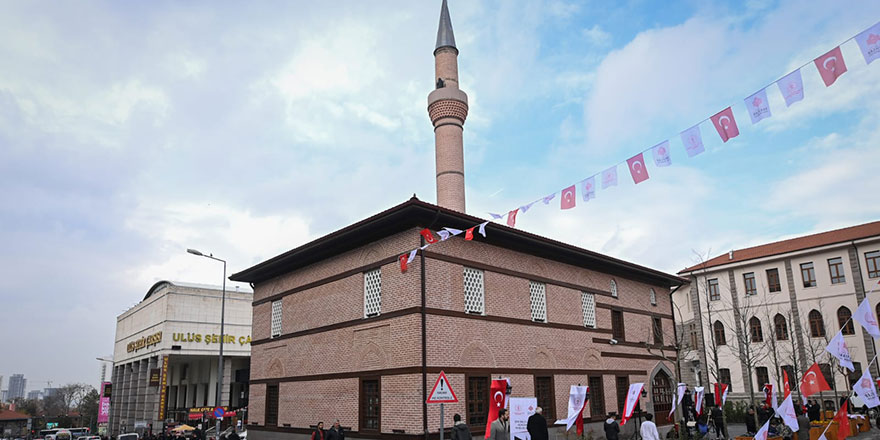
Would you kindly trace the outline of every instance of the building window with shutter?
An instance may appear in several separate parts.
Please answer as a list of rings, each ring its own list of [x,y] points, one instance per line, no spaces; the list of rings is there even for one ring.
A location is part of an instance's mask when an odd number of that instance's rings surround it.
[[[716,346],[726,345],[726,336],[724,326],[720,321],[716,321],[713,325],[713,329],[715,341]]]
[[[842,305],[837,311],[837,315],[839,324],[842,334],[847,335],[855,335],[855,329],[853,321],[851,318],[852,316],[850,309]]]
[[[265,426],[277,426],[278,422],[279,384],[268,384],[266,391],[265,418]]]
[[[756,343],[763,342],[763,338],[762,325],[760,320],[756,317],[752,317],[749,321],[750,335],[750,339],[752,343]]]
[[[803,263],[800,265],[802,276],[803,284],[805,288],[812,287],[816,287],[815,270],[812,261],[807,263]]]
[[[786,318],[782,314],[778,314],[774,317],[775,335],[776,340],[781,341],[788,340],[788,331]]]
[[[596,306],[594,294],[586,292],[582,292],[582,304],[583,322],[585,327],[590,328],[596,328]]]
[[[719,382],[728,385],[728,393],[733,392],[730,370],[722,367],[719,371]]]
[[[599,418],[606,415],[605,409],[604,386],[603,378],[600,376],[590,376],[588,379],[590,398],[590,415],[594,418]]]
[[[825,332],[824,321],[821,313],[814,309],[810,311],[808,316],[810,328],[811,336],[812,337],[816,338],[825,336]]]
[[[282,312],[283,300],[277,300],[271,302],[271,331],[270,338],[274,338],[279,337],[282,333]]]
[[[714,279],[709,279],[707,283],[709,296],[710,301],[716,301],[720,300],[720,296],[718,280],[717,278],[712,278]]]
[[[463,276],[464,282],[464,294],[465,312],[473,314],[485,314],[484,283],[484,272],[481,270],[465,267]]]
[[[777,268],[774,268],[766,270],[766,274],[768,282],[768,288],[771,293],[776,292],[781,292],[781,285],[779,276],[779,272]]]
[[[663,335],[662,322],[661,318],[657,317],[652,317],[653,327],[653,335],[654,343],[659,345],[663,345]]]
[[[612,337],[618,341],[625,341],[624,323],[623,312],[618,310],[612,310],[611,313]]]
[[[836,257],[828,260],[829,269],[831,282],[833,284],[838,284],[845,283],[845,274],[842,259],[841,257]]]
[[[532,321],[537,322],[547,322],[546,311],[546,287],[544,283],[530,281],[530,293],[531,315]]]
[[[767,367],[756,367],[756,375],[757,381],[756,386],[758,391],[763,390],[764,385],[770,383],[768,371]]]
[[[360,406],[360,429],[366,431],[379,431],[381,426],[380,422],[381,418],[381,389],[379,379],[364,379],[361,381]]]
[[[869,278],[875,278],[880,277],[880,250],[865,253],[865,257],[868,275]]]
[[[466,392],[467,398],[466,404],[467,412],[467,423],[470,428],[481,426],[485,426],[488,416],[489,377],[481,376],[467,376],[467,388]]]
[[[745,296],[752,296],[757,294],[757,289],[755,277],[754,272],[750,272],[743,274],[744,279],[745,291]]]
[[[381,269],[376,269],[364,273],[364,317],[370,317],[381,315]]]
[[[552,376],[542,376],[540,377],[535,377],[535,394],[538,406],[542,407],[544,417],[548,420],[556,420],[554,406],[555,398],[553,378]]]
[[[622,376],[618,376],[616,379],[617,408],[617,414],[624,414],[624,406],[627,398],[629,387],[629,382],[628,377]]]

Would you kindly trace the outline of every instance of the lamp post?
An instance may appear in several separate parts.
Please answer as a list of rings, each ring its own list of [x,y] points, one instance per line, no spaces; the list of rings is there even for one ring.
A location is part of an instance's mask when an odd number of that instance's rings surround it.
[[[222,402],[221,397],[223,374],[223,352],[225,336],[224,332],[225,318],[225,299],[226,261],[215,257],[211,254],[206,254],[194,249],[187,249],[188,253],[218,261],[223,263],[222,296],[221,305],[220,338],[220,342],[218,362],[218,375],[217,380],[215,406],[220,407]],[[217,417],[215,427],[215,438],[219,440],[220,436],[220,431],[222,418]]]

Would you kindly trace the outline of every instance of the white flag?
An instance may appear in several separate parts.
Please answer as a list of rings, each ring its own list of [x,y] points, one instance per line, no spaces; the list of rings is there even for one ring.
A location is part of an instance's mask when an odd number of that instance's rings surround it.
[[[567,417],[556,421],[555,424],[566,424],[566,431],[570,429],[576,422],[577,418],[582,414],[582,411],[586,404],[586,395],[588,387],[585,386],[571,385],[570,392]]]
[[[521,213],[526,213],[536,201],[534,201],[526,205],[524,205],[519,208]]]
[[[672,408],[667,419],[671,420],[674,413],[678,404],[680,403],[687,388],[687,385],[684,383],[678,383],[677,390],[677,398],[672,400]]]
[[[695,395],[695,407],[698,415],[702,415],[703,409],[704,387],[694,387]]]
[[[852,318],[854,320],[860,324],[865,330],[868,333],[874,338],[880,338],[880,327],[869,302],[868,298],[866,297],[859,306]]]
[[[669,148],[669,142],[670,141],[666,140],[652,147],[652,151],[654,162],[657,167],[665,167],[671,165],[671,160]]]
[[[585,202],[595,198],[596,194],[595,175],[581,181],[583,182],[582,193],[582,197]]]
[[[681,132],[681,140],[685,147],[688,157],[693,157],[705,151],[701,136],[699,125],[697,125],[687,130]]]
[[[870,374],[870,370],[867,368],[858,381],[852,385],[852,388],[869,408],[880,406],[880,399],[877,394],[875,384]]]
[[[796,414],[791,395],[789,395],[778,408],[776,412],[779,417],[781,417],[785,425],[789,426],[793,431],[797,431],[799,427]]]
[[[602,189],[605,189],[609,187],[617,185],[617,164],[607,169],[602,172]]]
[[[621,425],[625,424],[627,420],[631,418],[634,409],[638,402],[641,395],[641,392],[644,385],[643,383],[635,383],[630,385],[624,407],[624,413],[621,417]]]
[[[504,216],[499,214],[489,212],[489,214],[492,218],[494,220],[500,219]]]
[[[407,259],[407,264],[412,263],[417,253],[418,249],[415,249],[410,252]]]
[[[444,227],[443,229],[449,232],[453,236],[455,236],[460,234],[464,231],[453,228],[448,227]]]
[[[880,57],[880,22],[879,22],[870,28],[859,34],[855,38],[867,64]]]
[[[777,81],[777,85],[788,107],[794,103],[804,99],[804,94],[803,83],[800,69],[798,69]]]
[[[772,385],[773,384],[767,384],[771,386],[770,387],[769,389],[771,400],[771,407],[775,410],[773,411],[777,411],[779,407],[777,398],[777,394]]]
[[[839,360],[840,365],[846,367],[851,371],[855,371],[851,356],[849,352],[841,330],[836,335],[828,344],[825,349]]]
[[[437,233],[440,237],[440,241],[444,241],[453,235],[448,231],[442,229],[437,231]]]
[[[752,123],[755,124],[761,120],[770,117],[771,113],[765,88],[745,99],[744,101],[750,115]]]
[[[486,221],[488,222],[484,222],[479,225],[478,232],[480,234],[485,238],[486,237],[486,233],[485,229],[486,225],[490,222]]]
[[[767,440],[769,432],[769,426],[770,420],[769,420],[759,429],[754,438],[754,440]]]

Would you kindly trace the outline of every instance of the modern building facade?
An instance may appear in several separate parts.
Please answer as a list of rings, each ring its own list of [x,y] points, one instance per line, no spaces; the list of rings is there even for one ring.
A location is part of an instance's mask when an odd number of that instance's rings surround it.
[[[135,431],[156,433],[167,424],[190,422],[192,418],[203,419],[209,406],[212,412],[215,403],[219,348],[222,293],[219,287],[167,281],[159,281],[151,287],[142,301],[118,317],[111,380],[109,431],[111,435]],[[232,421],[246,418],[250,361],[252,290],[232,288],[226,291],[224,360],[221,400],[231,414]]]
[[[873,311],[880,312],[880,288],[870,295],[880,280],[880,222],[865,224],[732,251],[683,270],[678,274],[692,281],[673,294],[674,311],[682,344],[682,376],[690,383],[713,384],[720,381],[731,385],[730,399],[746,399],[750,387],[758,394],[766,383],[772,383],[777,391],[782,389],[782,371],[786,370],[795,389],[800,378],[814,362],[818,362],[834,392],[825,393],[821,398],[830,409],[835,405],[834,395],[846,394],[852,381],[856,380],[874,356],[875,347],[872,338],[850,318],[867,295]],[[857,369],[855,373],[843,374],[823,349],[841,328]],[[870,367],[874,378],[878,376],[876,363]]]
[[[15,399],[20,399],[25,397],[26,393],[26,385],[27,381],[23,374],[12,374],[8,380],[8,391],[7,398],[10,402]]]

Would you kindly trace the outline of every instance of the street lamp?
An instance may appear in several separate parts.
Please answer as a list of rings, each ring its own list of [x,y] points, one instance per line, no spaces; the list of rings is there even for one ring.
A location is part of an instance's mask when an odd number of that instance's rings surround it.
[[[221,307],[221,315],[220,344],[218,362],[218,370],[215,405],[217,407],[221,407],[221,394],[223,375],[223,351],[225,336],[224,332],[225,318],[225,299],[226,261],[215,257],[211,254],[205,254],[195,249],[188,248],[187,252],[194,255],[203,257],[222,262],[223,266],[222,294]],[[215,438],[219,440],[220,436],[220,431],[222,418],[218,417],[216,421],[215,430]]]

